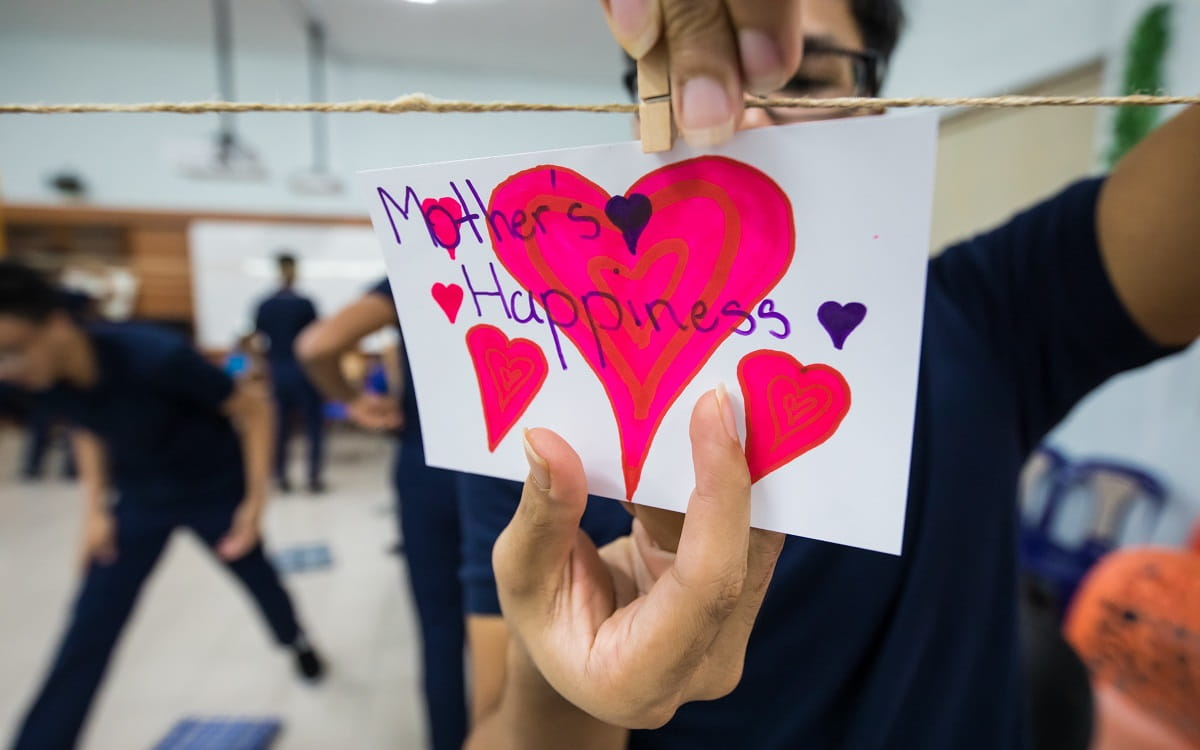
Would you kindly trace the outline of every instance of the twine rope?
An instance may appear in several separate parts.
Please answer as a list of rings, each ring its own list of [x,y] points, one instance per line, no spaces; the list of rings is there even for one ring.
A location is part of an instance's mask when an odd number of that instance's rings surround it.
[[[188,114],[274,112],[377,113],[385,114],[416,113],[570,112],[595,113],[634,113],[639,109],[637,103],[580,104],[559,104],[506,101],[480,102],[436,99],[420,92],[388,100],[361,100],[338,102],[313,102],[291,103],[210,101],[180,102],[33,104],[0,104],[0,114],[160,113]],[[1037,107],[1154,106],[1200,104],[1200,96],[1177,96],[1136,94],[1121,96],[1035,96],[1009,95],[985,97],[916,97],[882,98],[847,97],[823,99],[817,98],[747,98],[746,105],[750,107],[833,109],[863,109],[933,107],[956,108],[1018,108]]]

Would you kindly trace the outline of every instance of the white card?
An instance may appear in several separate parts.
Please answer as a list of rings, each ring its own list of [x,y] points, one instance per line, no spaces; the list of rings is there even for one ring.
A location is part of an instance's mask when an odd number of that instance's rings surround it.
[[[694,484],[688,430],[692,408],[702,393],[724,382],[735,404],[754,480],[752,519],[754,526],[895,554],[901,549],[913,426],[930,225],[937,122],[932,114],[899,114],[746,131],[722,148],[702,153],[679,144],[671,153],[647,155],[631,143],[361,172],[391,280],[419,401],[427,462],[434,466],[522,481],[527,473],[521,427],[547,427],[561,434],[581,455],[592,493],[682,511]]]

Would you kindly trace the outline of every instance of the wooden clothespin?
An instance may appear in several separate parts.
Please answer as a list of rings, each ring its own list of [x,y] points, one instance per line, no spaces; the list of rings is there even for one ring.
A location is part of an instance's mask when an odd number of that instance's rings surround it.
[[[639,104],[640,132],[644,154],[671,150],[675,134],[672,113],[668,47],[665,38],[637,62],[637,72]]]

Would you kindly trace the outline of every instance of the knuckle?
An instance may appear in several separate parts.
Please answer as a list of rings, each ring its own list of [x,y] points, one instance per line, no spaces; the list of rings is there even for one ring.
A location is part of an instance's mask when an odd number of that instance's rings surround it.
[[[673,36],[683,36],[706,31],[719,24],[727,23],[726,9],[722,0],[667,0],[663,5],[662,12],[669,31]]]
[[[744,568],[741,575],[729,572],[723,574],[713,583],[711,594],[706,603],[706,616],[715,622],[721,622],[727,619],[734,610],[738,603],[742,592],[744,576]]]
[[[654,700],[640,703],[632,709],[623,724],[628,729],[654,730],[665,726],[675,715],[682,703],[678,696],[673,695]]]
[[[695,41],[707,39],[723,30],[728,34],[729,21],[724,3],[720,0],[675,0],[663,3],[663,14],[674,63],[677,57],[699,59],[711,53],[711,49],[680,47],[680,43],[688,44]]]

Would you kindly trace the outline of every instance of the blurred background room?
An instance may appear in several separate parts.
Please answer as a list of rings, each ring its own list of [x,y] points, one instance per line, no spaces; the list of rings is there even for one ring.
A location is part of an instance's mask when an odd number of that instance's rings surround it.
[[[100,319],[149,321],[182,332],[213,363],[240,379],[269,371],[256,317],[259,304],[280,289],[280,255],[294,258],[294,289],[324,317],[364,295],[386,272],[354,174],[359,170],[627,140],[634,134],[628,118],[611,114],[234,114],[0,116],[0,256],[30,265],[88,300],[86,314]],[[161,747],[183,721],[214,722],[230,731],[263,732],[279,750],[422,748],[427,738],[420,684],[420,643],[390,485],[391,438],[357,428],[336,401],[320,404],[325,470],[310,467],[311,424],[297,412],[284,477],[275,477],[265,523],[268,557],[279,570],[326,665],[322,681],[297,681],[282,652],[268,650],[247,597],[229,585],[191,536],[174,538],[142,595],[87,724],[81,747],[99,750]],[[419,90],[441,98],[585,103],[625,101],[622,60],[596,2],[551,0],[107,0],[0,0],[0,101],[41,103],[230,100],[275,102],[390,98]],[[1086,575],[1123,549],[1150,544],[1184,554],[1200,518],[1200,349],[1192,348],[1105,385],[1072,413],[1031,460],[1014,503],[1023,515],[1022,562],[1055,628],[1071,622],[1072,642],[1090,668],[1105,738],[1120,736],[1123,721],[1163,724],[1160,694],[1130,689],[1109,651],[1097,651],[1085,619],[1104,615],[1071,610],[1087,592]],[[1103,94],[1150,89],[1182,94],[1200,91],[1200,4],[1194,0],[908,0],[908,29],[888,71],[884,95]],[[14,404],[0,405],[0,743],[9,742],[48,665],[78,577],[76,554],[81,527],[77,469],[65,426]],[[1079,177],[1097,173],[1153,123],[1098,108],[943,110],[933,226],[934,250],[995,224]],[[398,388],[387,364],[399,344],[393,329],[369,337],[341,363],[348,378],[388,395]],[[1200,747],[1197,733],[1161,747]],[[1200,656],[1184,674],[1200,685]]]

